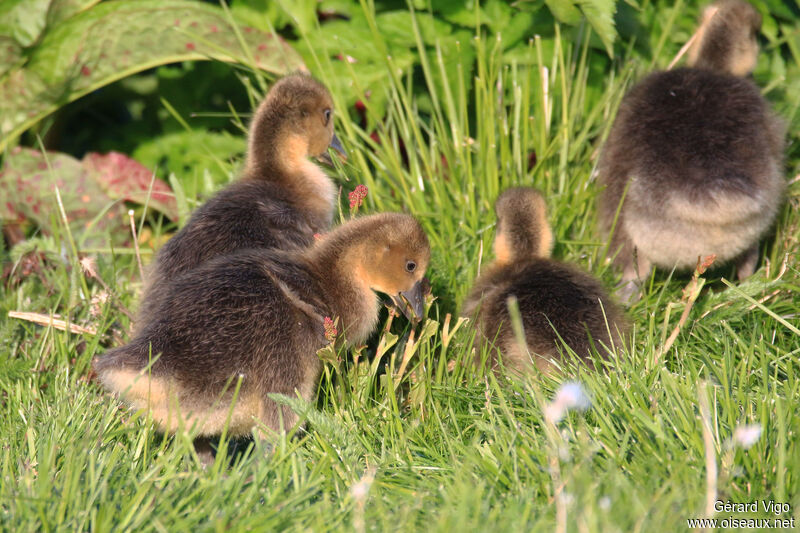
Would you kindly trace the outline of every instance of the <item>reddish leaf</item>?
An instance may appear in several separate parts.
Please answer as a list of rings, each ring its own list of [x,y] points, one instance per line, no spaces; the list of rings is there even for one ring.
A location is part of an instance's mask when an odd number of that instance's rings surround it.
[[[113,201],[89,174],[79,161],[68,155],[49,151],[46,156],[37,150],[17,147],[7,155],[0,170],[0,198],[5,199],[0,209],[0,217],[7,218],[13,215],[20,215],[33,221],[46,233],[53,233],[52,220],[61,220],[56,201],[55,190],[58,186],[71,231],[79,243],[102,245],[108,243],[104,233],[108,229],[115,244],[123,244],[128,238],[124,206]],[[101,217],[92,225],[93,219],[102,213]]]
[[[107,154],[88,153],[82,161],[84,167],[105,192],[108,196],[114,199],[120,199],[144,205],[146,203],[151,207],[163,213],[172,220],[177,220],[178,216],[177,204],[173,192],[166,183],[159,179],[153,179],[153,172],[137,161],[124,154],[116,152],[111,152]],[[148,202],[148,191],[150,193]],[[150,190],[152,180],[152,190]]]

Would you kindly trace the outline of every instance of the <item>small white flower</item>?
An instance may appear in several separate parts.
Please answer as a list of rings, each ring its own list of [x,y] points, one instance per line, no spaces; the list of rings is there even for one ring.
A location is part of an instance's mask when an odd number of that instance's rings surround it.
[[[566,382],[560,386],[554,397],[553,401],[544,408],[544,414],[546,419],[552,423],[556,423],[563,419],[566,414],[570,409],[574,409],[582,411],[587,409],[591,405],[591,401],[580,383],[574,382]]]
[[[734,444],[739,446],[744,449],[748,449],[760,439],[762,428],[760,424],[746,424],[735,427],[732,440]]]
[[[598,505],[603,511],[607,511],[610,510],[611,506],[611,501],[610,497],[606,496],[602,496],[598,501]]]
[[[546,420],[550,421],[552,423],[556,423],[563,419],[566,413],[566,408],[562,405],[556,402],[554,402],[545,406],[543,411]]]
[[[569,409],[586,410],[591,404],[591,403],[581,384],[577,382],[566,382],[557,390],[555,401],[560,402]]]
[[[109,299],[109,295],[106,291],[102,291],[91,297],[90,303],[90,312],[91,316],[96,317],[100,316],[102,312],[103,307]]]
[[[355,500],[364,500],[368,494],[371,483],[363,480],[358,482],[351,487],[351,494]]]
[[[369,467],[362,477],[358,482],[351,486],[350,493],[356,502],[363,503],[367,497],[371,486],[375,478],[376,469]]]

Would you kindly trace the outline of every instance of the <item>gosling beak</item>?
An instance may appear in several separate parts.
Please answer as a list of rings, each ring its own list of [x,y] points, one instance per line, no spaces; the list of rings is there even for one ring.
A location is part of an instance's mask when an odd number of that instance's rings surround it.
[[[330,142],[329,147],[337,151],[342,159],[345,160],[347,159],[347,154],[340,141],[336,134],[334,133]],[[327,151],[318,157],[329,166],[333,166],[333,161],[328,151]]]
[[[419,281],[408,291],[401,291],[399,294],[392,296],[392,300],[397,308],[412,322],[418,322],[422,319],[424,311],[425,296],[430,290],[430,283],[428,279],[424,277]]]
[[[343,158],[347,159],[347,154],[338,137],[334,133],[330,142],[329,147],[337,151]]]

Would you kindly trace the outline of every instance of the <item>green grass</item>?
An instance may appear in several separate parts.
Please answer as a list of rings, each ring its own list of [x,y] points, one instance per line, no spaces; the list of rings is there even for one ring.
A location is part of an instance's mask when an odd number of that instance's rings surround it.
[[[718,499],[742,502],[772,500],[793,506],[786,518],[800,513],[800,366],[798,240],[800,233],[800,183],[793,181],[775,229],[763,243],[761,268],[750,281],[728,285],[729,267],[707,273],[705,286],[672,348],[656,364],[655,355],[678,323],[688,274],[654,273],[643,299],[629,310],[632,336],[599,373],[568,363],[564,376],[511,381],[472,366],[472,327],[453,318],[480,266],[490,262],[494,219],[491,205],[499,192],[510,185],[535,185],[545,193],[556,238],[555,257],[579,264],[612,287],[619,276],[602,261],[605,242],[595,229],[597,188],[591,176],[599,148],[624,91],[650,67],[650,58],[620,57],[607,72],[592,72],[588,44],[557,39],[552,55],[546,55],[539,39],[529,44],[534,66],[502,64],[500,42],[482,37],[474,42],[478,59],[473,92],[467,93],[463,79],[436,90],[435,73],[445,70],[441,60],[423,64],[431,112],[421,112],[408,73],[394,71],[387,116],[378,129],[378,144],[342,111],[336,126],[352,157],[335,172],[345,192],[364,182],[369,188],[366,211],[405,210],[417,216],[429,233],[434,255],[429,270],[436,298],[410,344],[408,326],[400,320],[384,326],[361,354],[341,354],[344,362],[327,364],[315,406],[285,399],[307,419],[307,427],[271,443],[225,442],[214,466],[202,469],[186,434],[162,439],[145,413],[129,413],[87,378],[92,358],[128,337],[129,320],[119,307],[135,308],[141,285],[135,258],[128,250],[96,254],[99,274],[117,294],[92,312],[90,299],[103,291],[100,283],[82,273],[72,246],[47,256],[40,276],[34,273],[0,290],[0,528],[11,531],[90,530],[329,530],[554,531],[564,520],[569,531],[683,531],[688,518],[705,516],[709,457],[716,463]],[[593,402],[587,412],[573,412],[555,426],[545,421],[542,410],[564,379],[580,380]],[[99,335],[77,335],[5,317],[11,309],[61,314],[77,324],[96,326]],[[747,451],[729,444],[736,426],[755,423],[763,428],[761,439]],[[311,69],[324,81],[333,74],[322,50]],[[667,46],[651,62],[664,66],[675,51]],[[789,156],[786,175],[797,175],[800,162]],[[74,243],[73,236],[54,235],[54,242]],[[778,109],[797,109],[794,102],[775,102]],[[199,199],[183,198],[183,209],[192,209]],[[529,152],[535,151],[537,164],[528,171]],[[701,415],[701,394],[709,406],[707,416]],[[788,154],[797,153],[795,128]],[[712,452],[703,440],[705,418]]]

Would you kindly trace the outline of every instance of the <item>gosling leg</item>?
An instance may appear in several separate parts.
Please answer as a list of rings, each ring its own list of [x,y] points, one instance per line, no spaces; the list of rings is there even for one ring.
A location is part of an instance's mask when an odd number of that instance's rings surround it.
[[[214,464],[216,453],[213,447],[212,447],[210,438],[206,437],[196,437],[193,442],[196,452],[203,468],[205,469]]]
[[[652,263],[634,248],[631,255],[624,264],[622,280],[618,286],[617,294],[621,302],[627,305],[631,305],[637,302],[641,297],[642,279],[647,276],[652,268]]]
[[[758,262],[759,254],[759,249],[758,242],[736,259],[737,278],[741,281],[751,276],[755,271]]]

